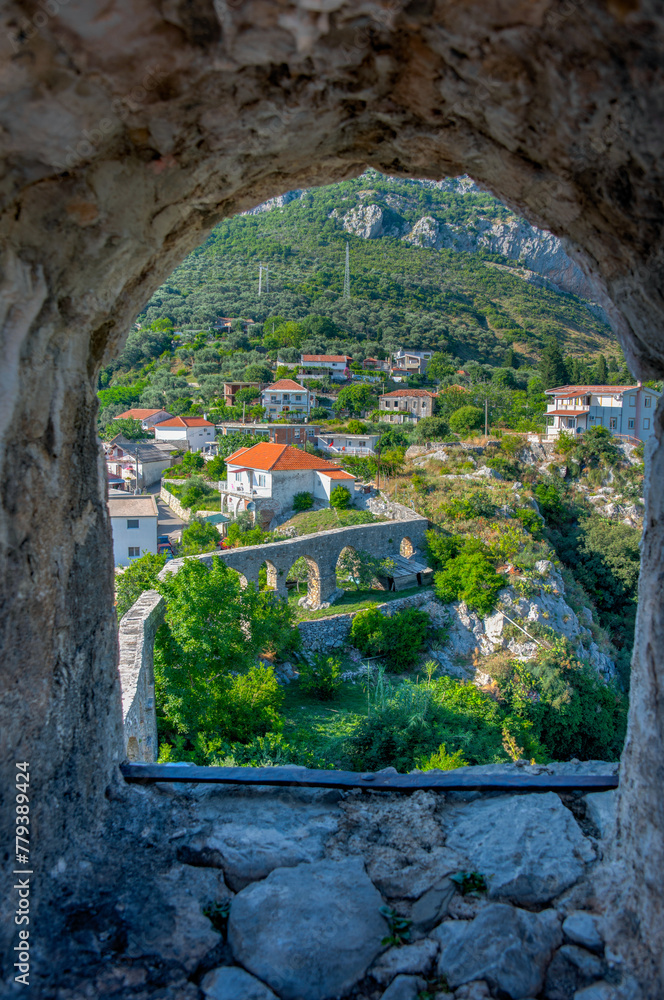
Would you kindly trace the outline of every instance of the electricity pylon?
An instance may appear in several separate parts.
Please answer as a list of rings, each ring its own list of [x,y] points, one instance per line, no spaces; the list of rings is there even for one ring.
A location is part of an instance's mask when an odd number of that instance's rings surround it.
[[[347,241],[346,246],[345,271],[344,282],[343,298],[350,301],[350,278],[349,255],[349,244]]]

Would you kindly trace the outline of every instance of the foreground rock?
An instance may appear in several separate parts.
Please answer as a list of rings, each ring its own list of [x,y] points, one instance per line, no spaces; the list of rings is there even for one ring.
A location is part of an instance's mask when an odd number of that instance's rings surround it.
[[[562,940],[559,917],[555,911],[547,910],[537,914],[502,904],[491,904],[483,909],[473,921],[448,921],[439,926],[431,935],[440,942],[441,951],[438,963],[438,973],[445,976],[450,987],[454,988],[478,980],[485,980],[494,991],[516,1000],[536,996],[542,988],[545,970],[553,952]]]
[[[236,960],[271,987],[284,1000],[321,1000],[344,995],[363,977],[371,963],[381,951],[381,941],[387,932],[387,925],[379,911],[384,901],[367,876],[361,860],[352,858],[344,862],[323,861],[275,870],[267,878],[244,889],[233,900],[229,920],[229,942]]]
[[[275,994],[263,983],[239,967],[228,966],[216,969],[206,975],[200,984],[207,1000],[277,1000]]]
[[[576,882],[584,873],[586,864],[595,860],[595,852],[589,840],[585,838],[573,816],[554,792],[519,796],[503,796],[477,800],[452,811],[444,821],[449,846],[467,856],[473,869],[486,875],[490,897],[531,905],[544,905]]]

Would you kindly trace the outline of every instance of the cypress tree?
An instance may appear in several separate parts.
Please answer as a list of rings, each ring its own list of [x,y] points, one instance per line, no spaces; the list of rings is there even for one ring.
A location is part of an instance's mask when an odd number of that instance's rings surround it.
[[[565,362],[559,346],[556,340],[552,337],[547,342],[543,351],[539,366],[539,371],[543,384],[545,390],[551,388],[567,384],[567,374]]]
[[[608,376],[606,359],[603,354],[600,354],[599,358],[596,364],[594,372],[595,383],[598,385],[606,385]]]

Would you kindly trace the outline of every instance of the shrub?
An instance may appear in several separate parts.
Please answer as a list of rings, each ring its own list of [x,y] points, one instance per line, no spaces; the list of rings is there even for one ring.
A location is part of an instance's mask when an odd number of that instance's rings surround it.
[[[477,490],[463,496],[453,497],[443,509],[445,517],[451,520],[468,520],[480,517],[491,517],[495,512],[496,508],[487,491]]]
[[[445,744],[441,744],[438,749],[427,757],[420,759],[417,763],[418,768],[423,771],[434,770],[451,770],[466,766],[466,762],[463,757],[463,751],[460,749],[451,754],[447,752]]]
[[[480,408],[468,405],[460,408],[453,412],[449,418],[449,427],[454,432],[463,435],[468,435],[473,431],[480,430],[484,424],[484,412]]]
[[[187,556],[212,551],[216,548],[220,539],[220,535],[215,525],[207,523],[196,518],[183,530],[181,546],[181,554]]]
[[[495,571],[488,548],[476,539],[467,539],[458,554],[447,561],[441,570],[434,574],[434,588],[437,596],[445,603],[464,601],[470,610],[474,610],[483,615],[487,615],[493,610],[498,592],[505,584],[504,578]]]
[[[448,422],[444,417],[438,416],[431,416],[419,420],[413,432],[413,437],[416,442],[421,443],[440,441],[444,441],[449,435],[450,428]]]
[[[427,614],[415,608],[406,609],[389,617],[381,614],[375,607],[366,609],[355,615],[351,627],[351,641],[364,655],[377,656],[384,656],[388,667],[395,671],[403,671],[412,665],[425,644],[427,628],[431,622]]]
[[[342,684],[340,661],[332,656],[325,657],[319,654],[312,663],[305,661],[300,670],[300,688],[305,694],[309,694],[323,701],[331,700],[335,698]]]
[[[293,509],[298,512],[310,509],[313,505],[314,498],[310,492],[303,491],[295,494],[293,500]]]
[[[351,503],[351,495],[348,489],[342,485],[338,485],[331,491],[330,498],[330,505],[337,509],[345,509],[349,507]]]
[[[183,456],[181,462],[182,468],[189,472],[198,471],[203,469],[206,463],[201,453],[199,452],[186,452]]]
[[[531,508],[518,508],[515,513],[516,517],[521,523],[530,533],[533,537],[538,539],[543,536],[543,524],[541,518],[537,515],[536,511]]]
[[[209,479],[218,481],[225,477],[226,465],[222,455],[217,455],[210,461],[205,464],[204,472]]]
[[[220,731],[224,738],[230,741],[246,742],[257,736],[262,736],[271,731],[281,730],[282,724],[279,712],[283,701],[283,689],[279,686],[272,666],[261,666],[253,665],[247,672],[231,677],[228,685],[223,712],[223,719]]]
[[[179,498],[185,508],[191,508],[208,496],[214,492],[212,487],[200,476],[192,476],[187,483],[183,485]]]
[[[166,562],[166,556],[148,553],[133,561],[122,573],[117,575],[115,579],[116,601],[116,611],[120,620],[145,590],[157,588],[157,576]]]

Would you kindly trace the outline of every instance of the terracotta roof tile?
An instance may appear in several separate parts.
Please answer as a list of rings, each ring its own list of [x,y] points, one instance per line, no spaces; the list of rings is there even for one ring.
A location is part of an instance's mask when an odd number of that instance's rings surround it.
[[[266,387],[265,392],[268,392],[273,390],[292,391],[294,390],[307,391],[305,387],[291,379],[281,379],[276,382]]]
[[[154,409],[134,408],[126,411],[116,416],[114,419],[133,419],[142,420],[161,412],[167,412],[162,408]]]
[[[546,394],[558,396],[562,398],[569,397],[591,393],[604,393],[616,395],[638,388],[637,385],[568,385],[546,390]]]
[[[215,427],[213,423],[203,418],[193,417],[187,417],[177,416],[168,420],[160,422],[154,426],[157,428],[172,427]]]
[[[426,390],[418,389],[398,389],[382,395],[381,398],[398,397],[417,397],[434,398],[434,394]]]
[[[352,360],[352,356],[338,355],[310,355],[302,354],[302,363],[313,362],[341,363]]]
[[[290,471],[311,469],[316,470],[340,471],[337,465],[324,459],[317,458],[293,446],[265,442],[261,442],[245,450],[241,449],[226,459],[226,465],[233,465],[235,458],[241,459],[242,465],[253,469],[283,471]]]

